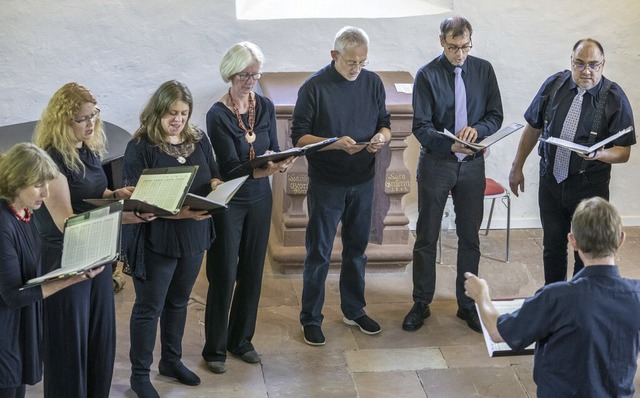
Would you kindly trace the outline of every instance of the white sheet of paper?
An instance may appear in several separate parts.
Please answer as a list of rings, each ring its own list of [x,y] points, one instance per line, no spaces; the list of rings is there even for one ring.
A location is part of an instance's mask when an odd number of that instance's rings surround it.
[[[413,90],[413,84],[409,83],[396,83],[394,84],[397,91],[398,92],[403,93],[412,94]]]

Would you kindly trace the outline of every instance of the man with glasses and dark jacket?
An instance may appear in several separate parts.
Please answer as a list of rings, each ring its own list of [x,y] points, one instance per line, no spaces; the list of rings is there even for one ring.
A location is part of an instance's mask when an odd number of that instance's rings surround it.
[[[418,193],[418,218],[416,226],[416,240],[413,252],[413,306],[405,318],[402,326],[404,330],[413,331],[419,329],[430,314],[429,306],[435,293],[437,243],[440,232],[442,217],[449,192],[452,196],[456,219],[456,232],[458,237],[456,295],[458,306],[457,317],[463,320],[473,331],[482,332],[473,300],[464,295],[464,272],[477,274],[480,255],[478,232],[483,218],[485,181],[485,165],[482,151],[476,153],[465,146],[438,133],[446,129],[465,141],[479,141],[497,131],[503,122],[503,112],[500,93],[496,77],[491,65],[488,61],[468,55],[472,47],[472,26],[466,19],[461,17],[451,17],[441,22],[439,39],[444,52],[420,69],[415,78],[413,94],[413,134],[422,146],[417,171]]]

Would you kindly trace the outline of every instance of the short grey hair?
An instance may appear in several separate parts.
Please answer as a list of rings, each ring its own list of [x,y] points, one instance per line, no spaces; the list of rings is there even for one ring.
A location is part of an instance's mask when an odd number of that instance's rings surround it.
[[[346,47],[369,46],[369,38],[365,31],[360,28],[355,27],[351,26],[345,26],[337,32],[334,43],[334,50],[342,55]]]
[[[257,62],[260,68],[261,68],[264,62],[264,56],[260,48],[256,45],[248,41],[244,41],[233,45],[222,58],[220,66],[220,73],[223,80],[226,83],[230,82],[234,75],[241,72],[250,65]]]

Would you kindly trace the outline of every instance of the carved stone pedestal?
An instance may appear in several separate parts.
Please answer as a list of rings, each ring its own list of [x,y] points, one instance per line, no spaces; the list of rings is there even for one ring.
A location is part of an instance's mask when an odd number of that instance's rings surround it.
[[[377,153],[376,163],[375,194],[370,241],[366,253],[368,258],[367,271],[402,269],[411,261],[414,239],[408,226],[409,221],[404,212],[402,199],[410,190],[411,175],[404,161],[404,151],[407,146],[405,139],[411,132],[412,115],[411,95],[397,90],[396,84],[412,84],[413,79],[408,72],[377,72],[383,80],[387,96],[387,108],[391,114],[392,139],[389,145]],[[274,203],[272,217],[272,231],[269,243],[269,254],[272,264],[286,272],[301,272],[306,252],[305,245],[305,231],[308,219],[305,201],[308,183],[306,158],[300,158],[284,173],[276,173],[272,179]],[[291,118],[299,87],[312,72],[283,72],[279,73],[264,73],[260,81],[261,91],[275,103],[278,128],[278,137],[281,149],[292,147],[290,136]],[[331,266],[339,266],[341,259],[341,236],[335,238],[331,259]]]

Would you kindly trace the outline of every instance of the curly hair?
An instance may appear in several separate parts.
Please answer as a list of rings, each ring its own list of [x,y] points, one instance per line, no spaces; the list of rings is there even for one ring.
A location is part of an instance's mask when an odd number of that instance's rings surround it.
[[[162,126],[162,119],[164,115],[168,113],[172,105],[177,101],[182,101],[189,105],[189,114],[183,130],[180,134],[183,139],[185,144],[196,144],[202,137],[199,129],[189,123],[193,110],[193,99],[190,91],[186,85],[176,80],[171,80],[162,84],[151,97],[140,115],[140,126],[134,135],[134,138],[146,137],[151,143],[164,151],[168,151],[170,145],[167,139],[167,135]]]
[[[59,172],[58,168],[56,164],[45,151],[34,144],[27,142],[23,142],[15,145],[4,153],[0,155],[0,197],[9,200],[14,200],[18,195],[18,191],[27,187],[37,184],[41,184],[55,179]]]
[[[88,103],[97,104],[96,98],[87,88],[75,82],[71,82],[64,85],[54,93],[35,128],[33,139],[34,143],[45,150],[52,148],[60,153],[66,166],[75,172],[84,171],[84,166],[81,161],[76,147],[77,141],[72,128],[73,119],[83,104]],[[101,159],[106,151],[106,139],[100,114],[95,119],[93,136],[83,144]]]

